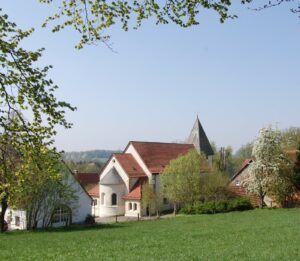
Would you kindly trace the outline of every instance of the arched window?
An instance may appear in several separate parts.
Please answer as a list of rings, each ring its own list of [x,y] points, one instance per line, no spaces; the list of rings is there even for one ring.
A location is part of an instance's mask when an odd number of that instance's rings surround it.
[[[105,193],[101,193],[101,205],[104,205],[105,203]]]
[[[111,196],[111,205],[113,206],[117,205],[117,194],[115,193],[114,192]]]
[[[130,201],[129,206],[129,210],[132,210],[132,203]]]
[[[52,217],[52,223],[58,223],[65,222],[67,226],[68,225],[71,224],[72,220],[72,212],[70,208],[66,206],[60,206],[56,208],[55,207]]]
[[[138,210],[137,209],[137,203],[134,203],[134,211]]]

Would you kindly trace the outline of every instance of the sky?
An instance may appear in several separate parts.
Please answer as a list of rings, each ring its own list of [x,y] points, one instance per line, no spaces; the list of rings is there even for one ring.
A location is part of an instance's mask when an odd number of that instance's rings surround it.
[[[56,143],[59,150],[76,151],[98,149],[107,149],[122,150],[130,140],[172,142],[186,140],[198,114],[209,140],[214,142],[219,146],[231,146],[236,150],[242,145],[254,140],[260,128],[271,124],[283,130],[291,126],[300,127],[300,119],[296,115],[300,108],[300,65],[300,19],[289,11],[291,4],[258,12],[239,5],[233,6],[232,12],[238,15],[238,19],[229,20],[223,24],[219,23],[218,17],[211,11],[201,12],[200,25],[185,29],[172,25],[157,25],[151,20],[144,23],[140,29],[125,32],[115,26],[110,31],[114,53],[102,44],[87,46],[80,51],[74,48],[80,37],[73,29],[67,29],[59,33],[52,33],[50,27],[45,29],[40,26],[47,16],[53,13],[54,9],[35,0],[0,0],[1,7],[6,14],[23,29],[36,27],[34,34],[24,42],[24,46],[29,49],[46,48],[40,63],[44,65],[53,64],[50,76],[59,87],[56,94],[59,99],[66,101],[77,107],[77,111],[67,113],[67,119],[74,124],[71,130],[59,128]]]

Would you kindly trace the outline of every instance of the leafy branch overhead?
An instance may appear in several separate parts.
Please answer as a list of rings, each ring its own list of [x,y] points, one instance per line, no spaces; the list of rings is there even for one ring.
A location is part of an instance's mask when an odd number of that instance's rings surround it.
[[[46,66],[42,68],[35,65],[42,54],[43,48],[36,51],[28,51],[21,47],[21,41],[32,33],[33,29],[23,31],[17,28],[15,23],[10,22],[6,14],[0,14],[0,98],[0,130],[2,142],[6,137],[9,144],[15,146],[11,143],[33,144],[37,138],[46,145],[52,144],[52,138],[56,133],[54,126],[59,125],[69,128],[71,126],[65,119],[65,109],[75,110],[72,106],[66,102],[58,101],[54,94],[57,87],[47,76],[49,70],[52,66]]]
[[[63,0],[59,5],[58,11],[53,15],[48,17],[43,25],[44,27],[50,22],[59,21],[52,29],[53,32],[57,32],[67,27],[72,27],[80,33],[81,39],[75,47],[80,49],[87,44],[94,44],[100,41],[109,47],[109,43],[110,35],[106,31],[113,25],[120,26],[123,30],[128,31],[131,27],[135,29],[139,28],[144,20],[152,18],[156,24],[163,24],[174,23],[182,27],[188,27],[199,24],[200,15],[200,11],[207,9],[214,11],[219,17],[221,23],[230,18],[234,18],[237,16],[230,14],[229,9],[233,1],[229,0],[168,0],[164,1],[146,0],[142,1],[134,0],[133,1],[119,0],[105,1],[107,0]],[[290,2],[290,0],[275,0],[269,1],[264,5],[259,3],[260,7],[253,10],[259,10],[280,5],[286,2]],[[254,3],[254,0],[240,0],[240,4],[245,4]],[[42,3],[51,4],[58,1],[50,0],[38,0]],[[298,8],[291,10],[294,12],[299,12],[300,4],[298,4]]]

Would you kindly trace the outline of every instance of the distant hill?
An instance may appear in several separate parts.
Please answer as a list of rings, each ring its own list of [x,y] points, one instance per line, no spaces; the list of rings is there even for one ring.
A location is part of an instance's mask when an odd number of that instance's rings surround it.
[[[96,162],[103,163],[107,161],[112,154],[120,151],[106,150],[90,150],[92,151],[88,151],[70,152],[65,152],[64,155],[64,160],[68,161],[72,161],[76,163],[84,161],[85,162]]]

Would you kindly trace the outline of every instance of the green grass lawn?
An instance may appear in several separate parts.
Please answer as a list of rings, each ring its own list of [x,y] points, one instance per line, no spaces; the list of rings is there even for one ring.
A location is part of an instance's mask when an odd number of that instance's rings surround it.
[[[190,216],[179,216],[175,218],[147,221],[121,223],[84,229],[80,228],[68,230],[60,230],[44,232],[12,232],[0,236],[0,260],[60,260],[167,260],[300,260],[300,209],[286,209],[270,210],[266,209],[243,212],[234,212],[225,214]]]

